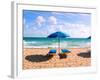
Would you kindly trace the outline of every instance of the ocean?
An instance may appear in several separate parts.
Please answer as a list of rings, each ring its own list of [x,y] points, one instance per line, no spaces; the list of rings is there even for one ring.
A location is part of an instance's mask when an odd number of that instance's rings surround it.
[[[36,37],[23,37],[24,48],[58,48],[60,46],[62,48],[82,48],[91,47],[91,39],[85,38],[48,38],[40,37],[42,38],[38,37],[40,38]]]

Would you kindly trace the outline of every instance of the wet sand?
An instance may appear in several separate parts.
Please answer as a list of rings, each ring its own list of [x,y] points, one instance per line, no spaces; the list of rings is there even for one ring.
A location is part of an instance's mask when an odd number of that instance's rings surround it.
[[[50,57],[47,56],[46,58],[46,56],[48,53],[50,49],[51,48],[25,48],[23,51],[23,61],[22,59],[23,63],[23,67],[24,71],[26,69],[33,69],[48,68],[52,68],[56,67],[54,68],[61,67],[59,68],[64,67],[80,67],[91,66],[91,56],[90,52],[87,52],[91,49],[89,48],[73,48],[67,49],[71,51],[70,53],[66,53],[67,57],[66,55],[66,58],[61,59],[60,60],[59,55],[55,54],[54,56]]]

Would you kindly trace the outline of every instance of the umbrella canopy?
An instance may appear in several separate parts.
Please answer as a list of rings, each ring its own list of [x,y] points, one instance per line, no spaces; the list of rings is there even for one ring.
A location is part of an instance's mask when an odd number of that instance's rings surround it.
[[[59,31],[60,32],[56,32],[49,35],[48,38],[65,38],[70,36],[64,33]]]

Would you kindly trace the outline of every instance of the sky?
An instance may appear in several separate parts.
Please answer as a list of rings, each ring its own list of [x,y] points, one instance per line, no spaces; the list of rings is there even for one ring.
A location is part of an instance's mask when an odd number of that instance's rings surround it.
[[[70,35],[70,37],[77,38],[85,38],[91,35],[91,14],[89,13],[83,13],[67,12],[59,12],[47,11],[43,11],[27,10],[23,10],[23,26],[24,30],[23,28],[24,37],[46,37],[51,34],[55,32],[60,31],[66,34]]]

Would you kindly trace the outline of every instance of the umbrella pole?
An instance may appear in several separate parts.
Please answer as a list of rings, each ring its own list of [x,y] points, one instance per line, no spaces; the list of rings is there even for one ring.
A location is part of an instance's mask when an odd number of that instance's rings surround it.
[[[58,53],[60,53],[60,38],[58,38]]]

